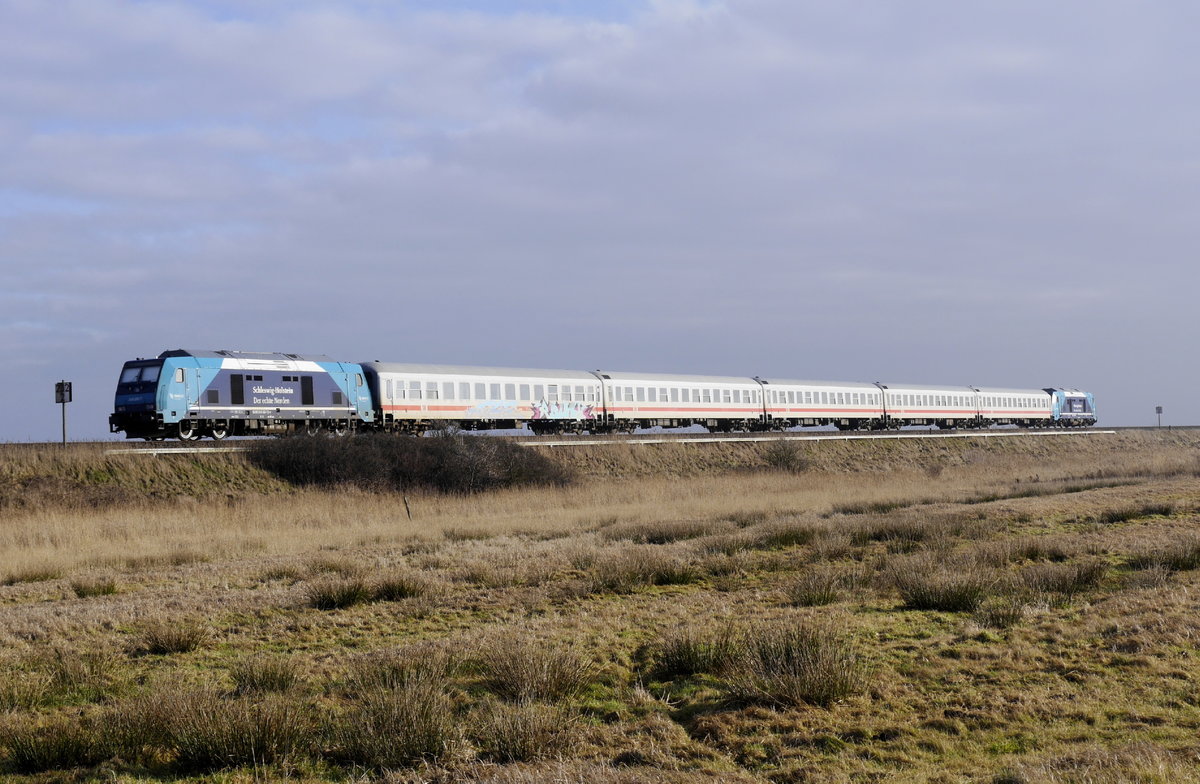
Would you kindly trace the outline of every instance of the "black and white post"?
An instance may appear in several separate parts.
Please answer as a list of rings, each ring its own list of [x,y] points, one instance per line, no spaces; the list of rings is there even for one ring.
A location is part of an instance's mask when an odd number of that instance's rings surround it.
[[[67,441],[67,427],[66,404],[72,401],[72,383],[68,381],[63,380],[55,383],[55,402],[61,405],[62,409],[62,442],[65,447]]]
[[[1161,428],[1162,425],[1161,420],[1163,412],[1163,406],[1156,406],[1156,412],[1158,419],[1158,428]]]

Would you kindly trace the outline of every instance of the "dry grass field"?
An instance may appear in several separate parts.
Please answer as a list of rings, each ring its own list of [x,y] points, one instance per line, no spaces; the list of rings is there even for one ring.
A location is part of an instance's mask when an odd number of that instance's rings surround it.
[[[518,487],[460,496],[411,489],[406,497],[358,486],[294,488],[235,454],[170,458],[107,456],[96,448],[14,449],[0,453],[0,778],[17,781],[693,782],[1200,782],[1200,434],[1174,432],[997,440],[590,448],[551,455],[577,478],[570,484]]]

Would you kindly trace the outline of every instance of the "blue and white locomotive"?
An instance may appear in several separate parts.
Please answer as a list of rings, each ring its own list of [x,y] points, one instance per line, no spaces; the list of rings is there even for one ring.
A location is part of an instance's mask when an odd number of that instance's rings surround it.
[[[887,430],[905,427],[984,428],[1001,425],[1035,428],[1088,426],[1097,421],[1093,394],[1066,388],[1025,389],[813,381],[600,371],[540,370],[369,362],[347,363],[320,356],[236,351],[166,351],[154,359],[126,362],[119,381],[109,428],[130,438],[195,440],[199,438],[323,431],[339,434],[360,428],[417,434],[446,424],[472,430],[527,428],[535,433],[632,431],[637,428],[702,426],[710,430],[782,430],[798,427],[833,426],[843,430]]]
[[[124,432],[127,438],[195,440],[205,436],[220,440],[231,435],[273,434],[302,431],[342,433],[374,421],[374,410],[360,364],[342,363],[325,356],[227,351],[195,351],[183,349],[164,352],[154,359],[140,359],[124,363],[116,391],[114,412],[110,417],[110,432]]]

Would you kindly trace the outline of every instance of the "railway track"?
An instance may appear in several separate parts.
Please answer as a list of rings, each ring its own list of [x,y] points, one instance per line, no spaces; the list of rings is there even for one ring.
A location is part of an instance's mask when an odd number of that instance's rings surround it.
[[[755,433],[637,433],[630,435],[519,436],[515,440],[522,446],[534,448],[558,448],[617,444],[642,445],[677,443],[693,443],[697,444],[787,441],[831,441],[929,439],[987,439],[1021,437],[1078,437],[1116,434],[1119,428],[1103,429],[1055,430],[994,430],[958,431],[919,430],[877,433],[820,431],[811,432]],[[199,445],[186,445],[182,443],[120,443],[105,449],[105,454],[157,455],[206,453],[230,451],[239,452],[249,449],[246,439]],[[107,442],[93,442],[102,445]]]

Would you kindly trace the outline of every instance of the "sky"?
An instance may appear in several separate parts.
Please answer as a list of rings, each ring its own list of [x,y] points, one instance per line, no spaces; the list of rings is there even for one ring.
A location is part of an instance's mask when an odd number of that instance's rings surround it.
[[[1153,425],[1158,404],[1165,424],[1195,424],[1200,226],[1200,57],[1194,48],[1200,5],[1184,0],[1145,4],[1114,0],[873,0],[349,1],[0,0],[0,441],[56,440],[61,432],[53,382],[71,379],[70,438],[104,438],[120,364],[175,348],[321,353],[340,359],[1015,387],[1071,386],[1093,391],[1104,425]]]

